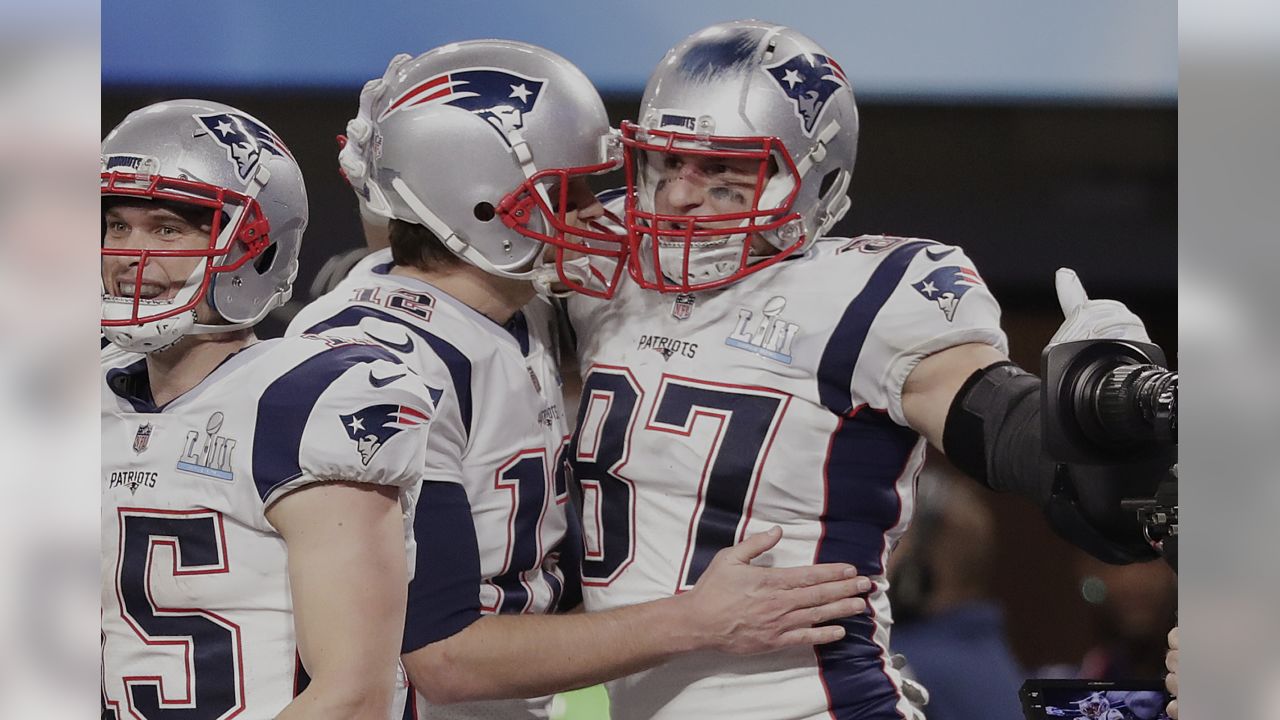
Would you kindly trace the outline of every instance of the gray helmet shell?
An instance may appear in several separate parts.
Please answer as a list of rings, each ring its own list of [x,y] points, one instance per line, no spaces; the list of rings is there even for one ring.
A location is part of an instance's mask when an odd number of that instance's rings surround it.
[[[193,332],[221,332],[251,326],[289,299],[297,272],[301,239],[308,220],[308,202],[301,170],[283,142],[267,125],[237,108],[210,101],[185,99],[162,102],[134,111],[102,140],[102,194],[198,202],[206,205],[223,190],[254,201],[265,219],[269,243],[253,249],[235,234],[244,221],[252,221],[249,210],[252,203],[228,201],[223,206],[224,225],[212,245],[221,253],[202,262],[184,289],[168,305],[175,307],[199,302],[195,295],[203,285],[209,305],[228,324],[204,325],[194,323],[194,311],[162,319],[103,329],[115,343],[145,351],[160,349]],[[119,318],[122,304],[104,301],[104,319]],[[118,173],[135,173],[135,181],[119,181]],[[150,317],[172,308],[148,307]],[[168,188],[147,194],[146,188]],[[216,269],[239,264],[235,269]]]
[[[561,56],[538,46],[508,40],[477,40],[442,46],[399,65],[386,79],[386,90],[372,108],[372,131],[368,156],[367,207],[376,214],[425,226],[465,260],[494,274],[532,280],[544,244],[509,227],[494,213],[503,200],[541,170],[596,166],[618,158],[618,144],[600,97],[584,74]],[[543,219],[531,218],[528,230],[547,235],[554,231]],[[546,187],[535,189],[546,200]]]
[[[758,139],[775,154],[777,172],[761,189],[752,206],[780,217],[795,213],[796,219],[757,233],[777,249],[801,254],[845,215],[850,205],[847,193],[855,160],[859,123],[852,85],[838,63],[817,43],[792,28],[754,20],[741,20],[713,25],[688,36],[668,52],[652,74],[644,92],[635,129],[640,141],[650,147],[662,143],[649,136],[672,142],[671,132],[688,139],[670,144],[679,151],[743,146],[716,144],[715,139]],[[681,250],[689,254],[689,275],[671,288],[716,286],[751,271],[738,261],[743,235],[729,241],[707,242]],[[657,170],[641,156],[634,159],[635,208],[642,213],[654,213]],[[663,268],[683,266],[683,255],[663,259]],[[647,258],[651,254],[633,241],[633,258]],[[696,222],[717,222],[714,217],[699,217]],[[628,217],[628,224],[636,229],[635,218]]]

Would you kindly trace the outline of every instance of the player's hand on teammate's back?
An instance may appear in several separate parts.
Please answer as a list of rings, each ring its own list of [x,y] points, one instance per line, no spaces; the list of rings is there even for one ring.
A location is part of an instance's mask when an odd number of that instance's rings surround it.
[[[832,563],[801,567],[773,568],[752,565],[751,561],[775,546],[783,534],[777,526],[765,532],[749,536],[740,543],[717,553],[694,588],[680,597],[685,602],[691,631],[705,636],[710,646],[722,652],[742,655],[768,652],[788,647],[829,643],[844,638],[845,630],[838,625],[820,626],[826,622],[863,613],[867,608],[867,601],[861,596],[873,588],[870,578],[858,576],[853,565]]]
[[[1166,668],[1170,671],[1165,680],[1166,687],[1172,698],[1167,707],[1167,713],[1172,720],[1178,720],[1178,704],[1177,700],[1178,690],[1178,679],[1177,675],[1179,654],[1178,627],[1174,627],[1168,635],[1168,641],[1169,649],[1166,654]]]
[[[1059,268],[1054,276],[1057,295],[1065,320],[1050,340],[1050,344],[1091,339],[1112,339],[1151,342],[1142,320],[1121,302],[1114,300],[1090,300],[1075,272],[1068,268]]]

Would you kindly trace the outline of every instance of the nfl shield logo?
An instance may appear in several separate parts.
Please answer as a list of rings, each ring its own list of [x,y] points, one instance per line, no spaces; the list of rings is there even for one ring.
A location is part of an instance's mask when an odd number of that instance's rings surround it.
[[[694,306],[695,298],[692,294],[684,293],[676,295],[672,310],[672,316],[679,320],[684,320],[690,317]]]
[[[153,427],[151,423],[146,423],[139,426],[133,442],[133,448],[134,452],[139,454],[147,449]]]

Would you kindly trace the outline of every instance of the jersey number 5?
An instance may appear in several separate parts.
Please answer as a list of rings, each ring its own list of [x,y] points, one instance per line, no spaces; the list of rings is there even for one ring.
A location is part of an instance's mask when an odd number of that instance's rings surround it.
[[[120,547],[117,565],[116,590],[124,621],[145,645],[175,660],[170,667],[157,667],[154,674],[123,678],[130,716],[152,720],[221,720],[238,715],[244,708],[244,683],[239,626],[212,612],[195,608],[161,607],[152,594],[152,577],[166,569],[160,564],[167,555],[173,561],[168,573],[174,577],[221,574],[229,571],[221,513],[210,511],[173,511],[119,507]],[[108,704],[118,707],[118,701],[107,699]],[[167,546],[167,554],[157,551]]]

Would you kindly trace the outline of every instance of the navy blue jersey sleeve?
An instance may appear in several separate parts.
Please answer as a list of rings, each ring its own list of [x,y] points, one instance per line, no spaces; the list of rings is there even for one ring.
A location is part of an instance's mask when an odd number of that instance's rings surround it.
[[[402,653],[408,653],[449,637],[464,629],[480,617],[479,585],[481,581],[479,551],[469,503],[462,485],[447,482],[424,481],[416,510],[414,533],[417,546],[414,579],[410,582]]]
[[[914,238],[886,238],[877,236],[860,238],[854,242],[878,241],[884,244],[871,253],[847,252],[847,259],[880,258],[865,285],[850,302],[836,326],[822,358],[819,373],[822,403],[841,416],[864,404],[885,412],[898,425],[907,425],[900,395],[908,377],[922,358],[962,344],[985,344],[1007,354],[1007,341],[1000,327],[1000,307],[970,260],[960,248]]]
[[[447,340],[420,325],[379,309],[357,305],[349,305],[317,322],[298,322],[304,319],[301,314],[289,328],[289,333],[324,334],[331,333],[365,335],[400,354],[401,359],[425,377],[430,377],[430,372],[421,359],[414,358],[423,345],[445,365],[464,431],[468,437],[471,431],[473,406],[472,389],[472,363],[465,353]],[[386,323],[402,328],[408,335],[403,336],[403,343],[393,342],[372,332],[363,323]]]
[[[265,389],[258,403],[252,452],[253,476],[259,494],[266,506],[303,484],[319,481],[343,481],[368,483],[412,489],[421,479],[429,421],[434,414],[431,393],[418,376],[384,348],[370,343],[340,343],[331,340],[333,346],[314,354],[278,376]],[[317,338],[299,338],[280,341],[287,343],[325,342]]]

